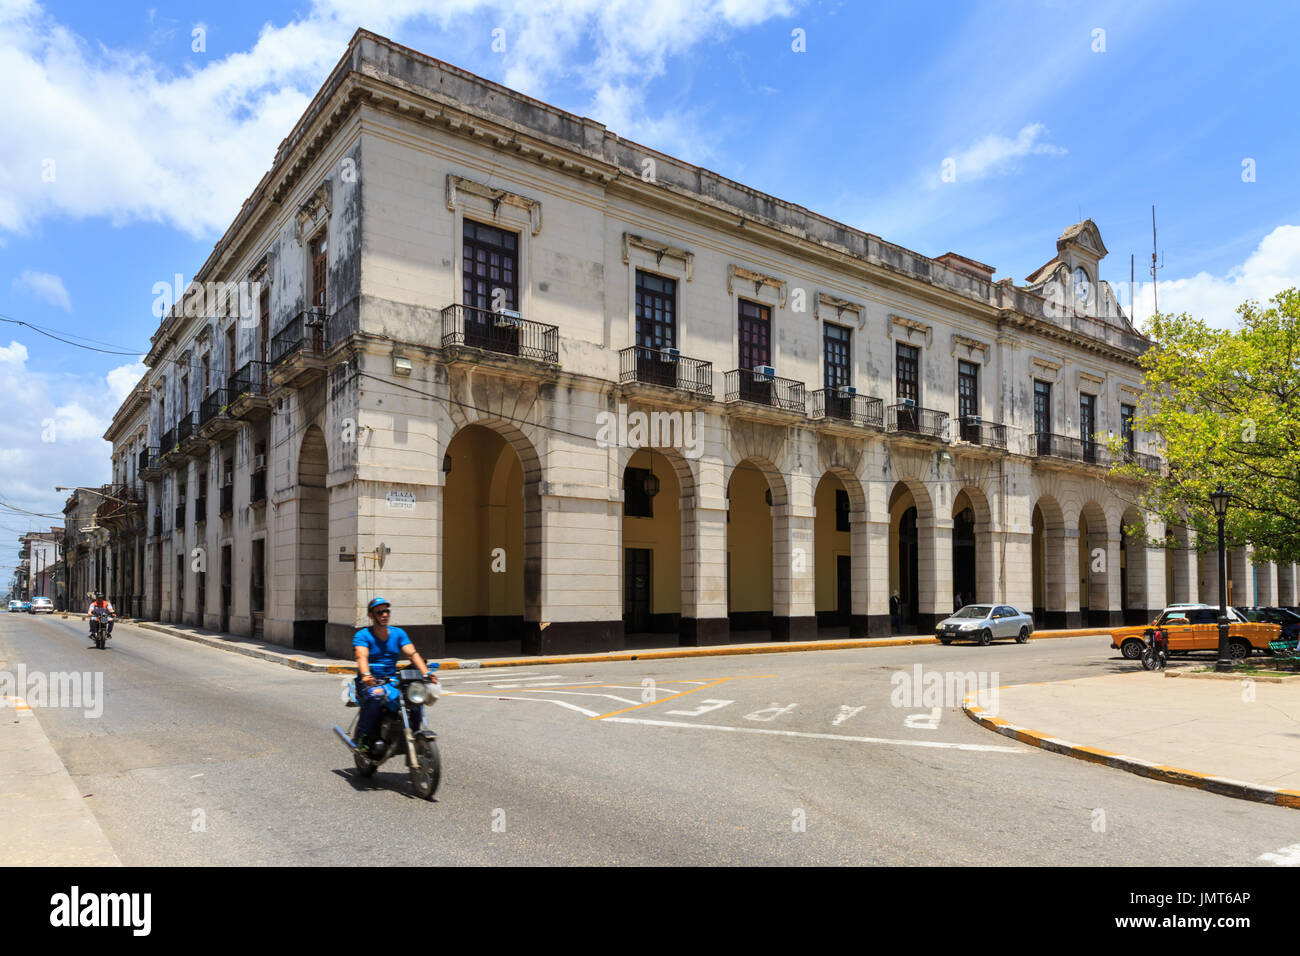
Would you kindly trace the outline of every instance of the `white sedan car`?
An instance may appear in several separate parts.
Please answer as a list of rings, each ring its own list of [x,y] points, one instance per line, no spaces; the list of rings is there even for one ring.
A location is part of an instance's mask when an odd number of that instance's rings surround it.
[[[950,617],[941,621],[936,625],[935,634],[939,641],[946,645],[955,640],[973,640],[988,646],[994,639],[1013,638],[1019,643],[1026,643],[1033,630],[1033,618],[1008,605],[984,604],[971,604],[962,608]]]

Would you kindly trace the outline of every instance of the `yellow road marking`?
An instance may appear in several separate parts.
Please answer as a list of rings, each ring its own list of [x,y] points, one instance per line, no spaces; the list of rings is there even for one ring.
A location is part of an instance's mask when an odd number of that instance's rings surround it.
[[[724,677],[698,688],[669,696],[660,700],[651,701],[631,707],[597,716],[589,719],[596,720],[630,712],[641,708],[663,703],[716,686],[729,680],[742,679],[758,679],[775,677],[779,675],[744,675],[742,676]]]

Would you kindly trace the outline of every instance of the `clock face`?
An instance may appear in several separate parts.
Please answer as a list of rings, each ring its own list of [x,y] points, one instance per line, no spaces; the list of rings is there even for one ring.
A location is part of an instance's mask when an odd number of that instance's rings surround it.
[[[1074,271],[1074,290],[1076,300],[1081,303],[1086,303],[1090,300],[1091,290],[1089,278],[1087,273],[1081,266]]]

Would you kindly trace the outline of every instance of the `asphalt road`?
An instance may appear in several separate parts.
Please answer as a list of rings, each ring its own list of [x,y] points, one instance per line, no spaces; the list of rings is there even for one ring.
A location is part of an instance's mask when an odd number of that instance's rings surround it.
[[[1171,786],[1038,750],[977,727],[951,702],[908,695],[915,673],[970,674],[970,688],[1068,678],[1127,670],[1105,636],[1013,644],[898,647],[823,652],[446,672],[444,696],[430,712],[445,764],[442,785],[433,803],[411,797],[402,764],[392,760],[368,781],[355,776],[348,753],[330,731],[356,713],[340,705],[340,677],[308,674],[121,624],[105,652],[92,648],[80,619],[0,614],[0,657],[40,672],[102,671],[105,703],[98,718],[72,708],[44,708],[36,715],[122,861],[128,865],[815,864],[1243,865],[1300,840],[1300,813]]]

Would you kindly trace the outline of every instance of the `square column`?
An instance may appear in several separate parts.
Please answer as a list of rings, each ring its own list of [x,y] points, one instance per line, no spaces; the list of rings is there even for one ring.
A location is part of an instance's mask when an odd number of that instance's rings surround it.
[[[1289,607],[1297,605],[1296,581],[1296,566],[1292,564],[1283,564],[1278,566],[1278,595],[1277,599],[1280,606]]]
[[[689,507],[683,504],[681,621],[678,642],[684,646],[700,646],[724,644],[730,640],[729,621],[727,611],[726,554],[726,507],[720,498],[711,497],[708,503]]]
[[[1000,566],[995,577],[998,583],[995,596],[999,594],[1004,602],[1032,615],[1033,603],[1032,532],[1026,533],[1007,531],[995,537],[994,550]],[[1005,559],[1001,558],[1005,549]]]
[[[772,640],[777,641],[815,640],[817,636],[815,592],[814,539],[815,511],[813,507],[811,482],[803,475],[791,478],[791,499],[783,505],[772,509],[774,542],[772,567],[773,589]]]
[[[1141,593],[1144,599],[1142,608],[1135,608],[1131,602],[1129,607],[1135,616],[1139,609],[1142,613],[1142,622],[1147,623],[1153,620],[1169,602],[1166,592],[1166,560],[1171,557],[1172,553],[1163,548],[1146,548],[1145,563],[1145,582]]]
[[[1059,567],[1053,567],[1050,560],[1047,567],[1048,627],[1072,629],[1083,627],[1080,599],[1079,555],[1080,539],[1078,530],[1067,528],[1063,530],[1062,560]],[[1059,608],[1052,607],[1052,594],[1059,594],[1061,603]]]
[[[1232,606],[1246,606],[1254,604],[1254,585],[1253,570],[1246,549],[1234,549],[1226,551],[1229,588],[1227,603]],[[1217,563],[1217,553],[1215,557]]]
[[[1257,594],[1259,606],[1268,607],[1278,605],[1278,582],[1277,565],[1271,562],[1255,565],[1256,577],[1258,584]]]
[[[1199,599],[1199,570],[1198,553],[1191,547],[1179,547],[1167,550],[1166,559],[1173,565],[1173,593],[1166,595],[1166,603],[1196,603]]]

